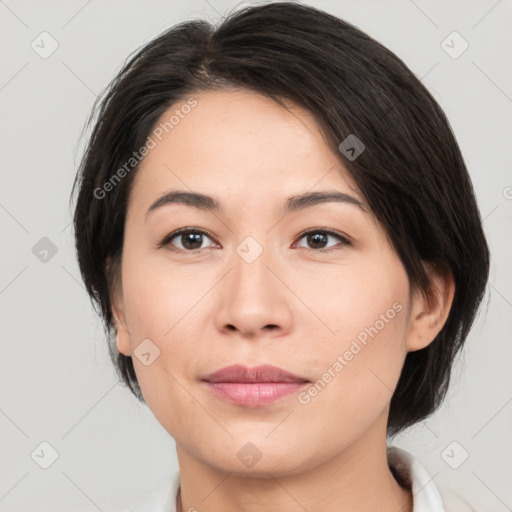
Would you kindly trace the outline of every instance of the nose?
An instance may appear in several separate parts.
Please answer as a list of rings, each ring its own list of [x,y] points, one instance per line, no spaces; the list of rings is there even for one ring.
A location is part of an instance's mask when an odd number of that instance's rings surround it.
[[[272,262],[271,254],[264,251],[255,261],[249,263],[236,253],[233,256],[233,268],[221,282],[222,288],[221,292],[222,302],[217,314],[216,327],[225,334],[250,339],[274,338],[282,336],[290,331],[292,323],[292,312],[290,306],[290,301],[293,295],[286,285],[286,278],[280,270],[277,262]]]

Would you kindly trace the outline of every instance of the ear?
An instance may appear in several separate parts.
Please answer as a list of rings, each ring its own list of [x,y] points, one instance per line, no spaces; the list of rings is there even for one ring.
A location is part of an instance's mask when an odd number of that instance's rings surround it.
[[[444,325],[448,317],[453,301],[455,290],[455,286],[453,276],[449,268],[445,265],[437,265],[424,263],[424,267],[428,277],[430,285],[427,293],[415,293],[412,299],[412,306],[406,342],[406,348],[408,352],[419,350],[425,348],[433,341]]]
[[[125,309],[123,297],[122,280],[121,281],[120,264],[119,267],[110,275],[113,282],[111,293],[111,306],[112,314],[116,331],[116,345],[119,352],[127,356],[131,356],[130,334],[126,320]]]

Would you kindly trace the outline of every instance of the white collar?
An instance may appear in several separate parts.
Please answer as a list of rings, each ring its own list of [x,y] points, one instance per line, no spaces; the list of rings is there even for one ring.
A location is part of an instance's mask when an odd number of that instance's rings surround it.
[[[397,447],[388,447],[387,451],[388,457],[388,463],[392,469],[395,476],[401,483],[412,491],[413,497],[413,512],[446,512],[442,499],[433,479],[426,470],[409,452]],[[176,500],[179,484],[179,471],[175,471],[171,479],[167,481],[156,490],[126,512],[176,512]]]

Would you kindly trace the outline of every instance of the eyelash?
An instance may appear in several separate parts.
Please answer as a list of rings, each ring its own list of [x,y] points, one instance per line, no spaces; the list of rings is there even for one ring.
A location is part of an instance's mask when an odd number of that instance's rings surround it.
[[[202,229],[189,227],[187,228],[182,228],[167,235],[161,242],[157,244],[157,248],[162,248],[168,246],[172,240],[180,235],[187,233],[194,233],[204,235],[213,240],[215,239],[210,233]],[[299,241],[307,235],[315,233],[323,233],[338,238],[340,241],[342,246],[351,246],[352,242],[346,237],[332,230],[323,228],[317,228],[308,230],[300,234],[298,238]],[[169,250],[179,253],[198,253],[206,249],[185,250],[170,248]],[[336,246],[328,249],[317,249],[301,247],[316,252],[323,252],[321,253],[329,252],[336,249]]]

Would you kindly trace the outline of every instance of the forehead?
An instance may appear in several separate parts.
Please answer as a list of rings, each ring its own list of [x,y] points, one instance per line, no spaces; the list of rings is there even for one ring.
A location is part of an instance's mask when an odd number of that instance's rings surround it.
[[[208,91],[194,94],[169,108],[160,118],[150,134],[155,145],[140,164],[132,191],[132,199],[141,209],[163,193],[175,189],[190,189],[239,203],[238,207],[263,199],[270,200],[287,197],[310,190],[332,188],[346,192],[361,199],[354,182],[336,154],[326,144],[312,114],[297,105],[287,102],[288,110],[271,99],[249,91],[228,89],[219,91]]]

